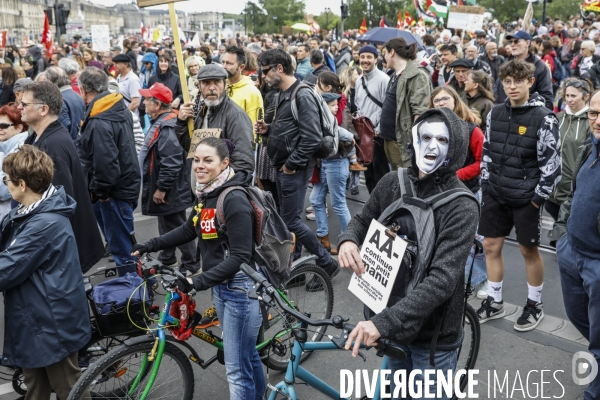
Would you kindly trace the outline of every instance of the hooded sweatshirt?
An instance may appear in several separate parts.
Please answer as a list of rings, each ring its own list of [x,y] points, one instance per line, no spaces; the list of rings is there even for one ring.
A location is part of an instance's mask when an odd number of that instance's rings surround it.
[[[433,337],[435,326],[434,312],[439,318],[443,310],[444,317],[437,343],[437,350],[450,350],[459,347],[462,339],[462,328],[464,296],[464,266],[471,248],[479,217],[479,209],[476,200],[462,196],[434,211],[436,237],[434,253],[431,260],[429,272],[425,279],[395,305],[382,311],[371,319],[383,337],[394,339],[403,344],[413,344],[428,348]],[[434,115],[442,116],[449,131],[448,162],[432,173],[420,178],[413,149],[411,156],[412,165],[407,171],[414,186],[416,197],[422,199],[451,189],[467,187],[457,178],[456,171],[464,165],[469,144],[469,136],[467,124],[447,108],[427,110],[417,119],[416,124]],[[347,240],[362,245],[372,220],[378,218],[386,208],[400,197],[398,173],[394,171],[387,174],[379,181],[361,212],[352,219],[346,230],[338,239],[338,246]]]
[[[259,111],[263,109],[263,102],[262,95],[249,76],[242,76],[240,80],[234,84],[227,84],[227,92],[229,97],[246,112],[252,123],[252,127],[257,122]]]
[[[560,181],[550,197],[550,201],[560,206],[566,200],[571,188],[571,183],[574,178],[574,173],[576,161],[579,149],[590,136],[589,122],[587,116],[587,110],[590,108],[586,105],[583,109],[574,114],[568,106],[565,111],[559,113],[557,116],[559,123],[559,127],[561,142],[562,170],[562,176]]]

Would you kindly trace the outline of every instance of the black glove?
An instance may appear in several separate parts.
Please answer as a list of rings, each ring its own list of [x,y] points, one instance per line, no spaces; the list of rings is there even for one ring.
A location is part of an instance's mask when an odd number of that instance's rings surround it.
[[[188,279],[183,276],[178,276],[178,279],[177,286],[179,290],[185,293],[188,293],[194,290],[194,285],[187,280]]]
[[[149,251],[148,247],[144,244],[134,243],[131,250],[131,254],[135,253],[136,251],[139,252],[140,256],[141,256],[144,254],[149,252]]]

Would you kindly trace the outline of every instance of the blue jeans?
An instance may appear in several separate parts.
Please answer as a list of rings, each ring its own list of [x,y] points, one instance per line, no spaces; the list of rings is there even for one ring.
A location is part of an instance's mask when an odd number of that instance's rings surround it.
[[[310,201],[314,209],[317,225],[317,237],[323,237],[328,235],[328,224],[326,212],[326,198],[328,191],[331,195],[332,207],[336,213],[340,221],[341,233],[343,233],[351,219],[351,216],[346,201],[345,191],[347,179],[350,174],[348,158],[333,160],[322,160],[320,171],[320,182],[315,184],[310,196]]]
[[[447,371],[451,370],[453,375],[456,367],[457,355],[457,350],[445,351],[435,351],[434,359],[435,363],[435,368],[430,366],[430,349],[411,345],[406,346],[401,346],[407,355],[406,359],[400,360],[389,358],[388,367],[392,371],[391,380],[391,390],[392,398],[396,400],[402,399],[411,400],[407,386],[406,391],[407,397],[393,397],[395,387],[393,379],[394,372],[398,370],[406,370],[406,377],[407,381],[410,374],[413,369],[418,369],[424,372],[426,370],[440,370],[444,372],[444,376],[447,376]],[[421,381],[423,397],[425,393],[424,376],[423,374],[416,374],[414,382]],[[434,384],[428,387],[429,393],[435,394],[437,390],[437,386],[435,383],[435,373],[433,376]],[[446,396],[442,389],[442,397],[435,399],[442,400],[447,400],[451,398]],[[400,388],[398,396],[402,396],[402,391]]]
[[[103,202],[99,201],[93,204],[93,209],[98,223],[105,237],[108,244],[116,265],[124,268],[118,268],[119,277],[128,272],[136,272],[136,266],[137,258],[130,255],[132,247],[131,233],[134,232],[134,221],[133,214],[134,204],[110,197],[109,201]],[[129,262],[133,262],[132,266],[123,267]]]
[[[276,181],[280,203],[280,214],[288,229],[296,235],[296,244],[294,252],[294,259],[300,258],[302,250],[302,245],[306,247],[308,251],[317,256],[316,264],[323,267],[327,266],[331,260],[331,256],[319,242],[316,235],[302,220],[302,216],[304,212],[304,202],[306,194],[309,176],[307,170],[298,170],[293,174],[289,175],[277,170]]]
[[[556,253],[561,279],[563,298],[567,315],[569,319],[577,329],[589,342],[588,350],[592,353],[596,360],[600,365],[600,259],[592,259],[580,254],[571,247],[567,233],[556,243]],[[600,373],[589,385],[584,393],[584,400],[600,399]]]
[[[258,300],[250,300],[246,294],[252,289],[253,282],[246,274],[240,273],[213,288],[214,302],[222,329],[223,335],[225,365],[231,400],[261,400],[265,391],[266,385],[261,360],[255,347],[258,335],[262,322],[262,318]]]
[[[485,253],[483,251],[475,257],[475,248],[476,247],[472,246],[467,260],[465,266],[465,280],[468,279],[468,276],[473,259],[475,258],[473,266],[472,278],[471,282],[472,286],[478,285],[483,282],[487,279],[487,274]],[[484,237],[476,232],[474,237],[478,240],[483,244]],[[481,198],[482,194],[480,189],[475,195],[481,205]]]

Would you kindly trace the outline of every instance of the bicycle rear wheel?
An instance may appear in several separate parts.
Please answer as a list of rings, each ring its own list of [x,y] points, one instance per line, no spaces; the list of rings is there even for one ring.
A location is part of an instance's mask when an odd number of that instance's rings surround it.
[[[474,368],[477,360],[480,344],[481,334],[479,320],[475,311],[471,305],[467,304],[464,317],[463,330],[464,328],[464,338],[461,346],[457,351],[457,361],[456,370],[463,369],[467,371]],[[463,392],[468,382],[468,378],[467,375],[462,375],[460,383],[461,392]],[[458,398],[454,395],[453,400]]]
[[[331,317],[334,301],[333,287],[330,279],[326,272],[321,267],[311,264],[304,264],[294,269],[288,279],[283,282],[279,289],[280,293],[288,302],[289,306],[313,319],[326,319]],[[292,330],[299,327],[299,320],[288,314],[281,315],[275,309],[269,309],[268,321],[263,326],[263,335],[265,339],[273,338],[271,345],[266,347],[263,353],[268,351],[268,357],[263,357],[263,363],[268,367],[280,371],[286,371],[294,341]],[[328,327],[308,327],[308,341],[320,341]],[[302,355],[301,362],[305,361],[312,352],[306,350]]]
[[[145,388],[151,376],[152,362],[147,361],[147,356],[151,351],[154,345],[154,340],[129,346],[121,345],[103,356],[90,366],[77,382],[70,394],[68,400],[125,399],[139,399]],[[184,353],[174,344],[166,341],[164,352],[156,378],[152,387],[148,393],[148,399],[156,399],[189,400],[193,399],[194,383],[194,377],[191,364]],[[136,385],[136,377],[140,379]]]

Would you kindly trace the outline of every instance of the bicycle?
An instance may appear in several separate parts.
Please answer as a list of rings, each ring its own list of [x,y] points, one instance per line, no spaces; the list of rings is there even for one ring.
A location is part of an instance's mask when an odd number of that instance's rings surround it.
[[[123,344],[126,340],[144,333],[141,331],[137,331],[132,327],[122,329],[118,332],[102,332],[99,327],[94,314],[90,315],[90,323],[92,330],[92,336],[86,345],[79,351],[78,358],[78,364],[81,370],[85,371],[93,362],[109,352],[111,349]],[[0,354],[0,366],[13,370],[12,374],[0,370],[0,379],[11,381],[14,391],[18,394],[23,396],[28,392],[24,382],[23,369],[19,366],[11,365],[2,363],[3,358]],[[97,269],[94,273],[84,277],[84,286],[88,302],[91,302],[91,294],[95,281],[100,277],[106,277],[106,272],[107,268],[103,267]]]
[[[196,327],[192,331],[192,335],[217,348],[217,354],[205,362],[188,343],[177,341],[174,337],[166,335],[167,323],[172,327],[177,327],[179,322],[168,314],[173,301],[178,299],[176,288],[178,279],[185,279],[178,268],[171,269],[154,260],[150,259],[141,265],[148,275],[159,277],[153,273],[159,273],[166,292],[163,308],[157,324],[157,328],[150,331],[148,335],[128,340],[99,359],[84,372],[69,396],[70,400],[83,399],[87,390],[96,398],[133,398],[146,399],[151,395],[155,397],[187,400],[192,398],[194,389],[192,362],[205,369],[215,361],[224,362],[223,341],[209,329]],[[333,306],[333,289],[329,278],[322,268],[305,264],[315,256],[309,256],[297,261],[290,277],[284,281],[277,291],[291,309],[297,310],[301,315],[317,313],[329,319]],[[256,348],[260,353],[264,364],[279,367],[288,361],[295,338],[291,333],[299,324],[296,318],[278,315],[267,314]],[[305,286],[315,276],[322,284],[325,300],[316,300],[315,292],[307,292]],[[307,351],[298,356],[298,362],[306,360],[312,353]],[[317,341],[324,335],[326,327],[312,335]],[[274,332],[273,337],[264,340],[265,332]],[[183,346],[190,354],[188,358],[177,344]],[[303,291],[310,295],[300,299]],[[313,303],[319,307],[312,310]],[[279,358],[272,357],[272,353]]]

